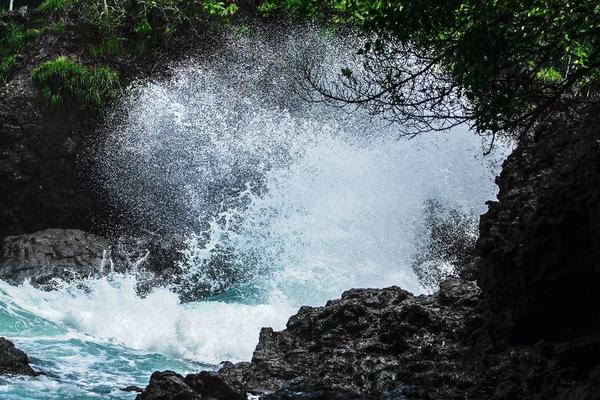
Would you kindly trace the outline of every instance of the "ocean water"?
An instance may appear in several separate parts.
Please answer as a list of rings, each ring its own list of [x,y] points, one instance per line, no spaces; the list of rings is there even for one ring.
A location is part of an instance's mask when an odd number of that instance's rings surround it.
[[[16,287],[0,282],[0,335],[8,337],[31,357],[33,367],[48,374],[37,378],[0,378],[0,399],[133,399],[136,395],[118,390],[128,385],[145,385],[152,371],[170,369],[183,373],[214,368],[222,361],[250,360],[261,326],[283,329],[288,318],[302,305],[317,306],[351,288],[398,285],[415,293],[427,292],[411,269],[428,201],[433,200],[475,218],[485,210],[485,201],[495,198],[494,176],[510,148],[501,144],[486,157],[487,142],[461,126],[449,132],[424,134],[410,140],[401,137],[402,128],[357,111],[353,113],[305,101],[292,89],[296,77],[286,58],[308,42],[306,51],[320,54],[319,62],[337,68],[333,60],[348,52],[336,40],[301,34],[274,44],[253,36],[232,41],[229,46],[209,60],[193,60],[174,66],[172,76],[159,81],[138,82],[108,118],[100,141],[94,145],[98,156],[97,182],[129,219],[146,229],[184,235],[187,239],[181,267],[185,272],[176,286],[157,289],[142,298],[135,292],[135,275],[115,275],[93,279],[44,293],[27,284]]]

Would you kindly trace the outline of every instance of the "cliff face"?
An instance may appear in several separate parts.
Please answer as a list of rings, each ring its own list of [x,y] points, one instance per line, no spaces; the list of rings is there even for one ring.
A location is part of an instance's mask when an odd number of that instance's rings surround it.
[[[600,207],[600,130],[598,109],[587,111],[586,118],[578,120],[564,118],[559,115],[540,127],[530,136],[522,139],[518,147],[506,161],[497,182],[500,190],[497,202],[490,203],[488,212],[481,217],[480,236],[477,246],[480,259],[479,284],[483,290],[484,302],[491,325],[502,330],[512,341],[531,342],[541,338],[552,340],[566,339],[595,331],[600,327]]]
[[[89,228],[91,219],[97,207],[97,203],[86,186],[80,162],[80,152],[86,135],[90,135],[93,127],[90,117],[76,107],[57,109],[50,109],[44,102],[39,91],[34,85],[29,75],[29,71],[21,71],[0,90],[0,236],[25,232],[31,232],[49,227]]]

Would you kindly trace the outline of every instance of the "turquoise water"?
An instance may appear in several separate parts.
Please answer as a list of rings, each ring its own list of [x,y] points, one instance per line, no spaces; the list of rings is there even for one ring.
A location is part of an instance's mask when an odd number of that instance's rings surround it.
[[[249,359],[257,339],[260,328],[264,325],[280,325],[273,314],[280,314],[283,321],[290,310],[259,305],[255,306],[215,301],[180,304],[176,295],[162,288],[144,298],[135,295],[135,278],[130,276],[115,276],[87,281],[86,288],[68,287],[52,292],[42,292],[27,284],[16,288],[0,281],[0,335],[8,338],[29,355],[32,367],[48,375],[37,377],[0,377],[0,399],[133,399],[136,395],[119,389],[132,385],[144,387],[153,371],[169,369],[185,374],[191,372],[215,368],[221,360]]]
[[[32,378],[16,378],[3,377],[0,381],[0,399],[96,399],[100,398],[123,399],[135,399],[135,393],[124,392],[119,389],[131,385],[145,386],[152,371],[170,369],[182,372],[213,368],[212,365],[199,363],[188,360],[130,348],[114,340],[99,339],[76,330],[66,324],[56,323],[38,316],[20,307],[10,300],[4,291],[0,305],[0,335],[10,338],[17,346],[29,355],[32,367],[37,370],[46,372],[47,376]]]

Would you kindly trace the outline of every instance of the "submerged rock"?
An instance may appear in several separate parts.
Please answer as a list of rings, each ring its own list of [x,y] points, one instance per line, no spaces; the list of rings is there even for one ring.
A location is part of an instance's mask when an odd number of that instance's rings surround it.
[[[181,245],[181,241],[155,237],[150,235],[137,237],[121,237],[114,240],[74,229],[50,229],[30,234],[6,237],[1,244],[0,263],[0,278],[12,284],[20,284],[29,279],[34,286],[50,290],[60,281],[69,281],[96,276],[102,276],[112,272],[124,272],[133,271],[139,274],[141,289],[147,289],[157,285],[165,284],[173,274]]]
[[[29,358],[24,352],[16,348],[12,342],[0,336],[0,374],[23,375],[36,376],[41,374],[33,370],[29,364]]]

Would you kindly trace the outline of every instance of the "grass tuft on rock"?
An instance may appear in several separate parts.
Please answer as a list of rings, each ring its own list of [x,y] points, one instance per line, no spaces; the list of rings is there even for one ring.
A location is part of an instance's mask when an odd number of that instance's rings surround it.
[[[69,98],[81,102],[84,106],[95,107],[102,107],[116,97],[119,77],[116,71],[108,67],[98,67],[92,68],[84,66],[64,56],[60,56],[55,59],[44,62],[32,70],[32,78],[39,86],[45,99],[53,106],[57,106]]]

